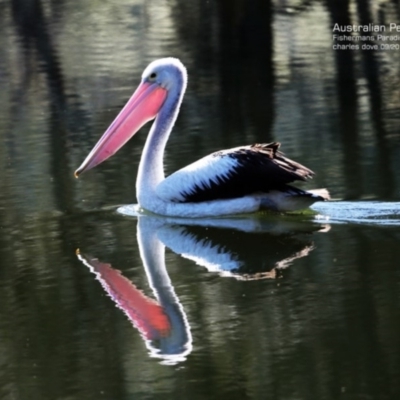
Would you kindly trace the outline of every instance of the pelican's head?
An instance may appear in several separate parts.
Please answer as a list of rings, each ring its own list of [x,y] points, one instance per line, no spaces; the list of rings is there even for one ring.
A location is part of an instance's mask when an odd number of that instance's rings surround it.
[[[148,66],[144,71],[142,75],[142,83],[155,84],[164,89],[168,91],[176,89],[174,88],[182,85],[186,86],[187,78],[187,74],[186,69],[182,63],[178,59],[174,58],[164,58],[152,62]]]
[[[141,83],[127,103],[106,131],[81,165],[75,172],[76,177],[104,161],[114,154],[147,122],[155,118],[169,98],[181,98],[186,87],[187,77],[186,69],[178,59],[172,58],[163,58],[150,63],[143,73]]]

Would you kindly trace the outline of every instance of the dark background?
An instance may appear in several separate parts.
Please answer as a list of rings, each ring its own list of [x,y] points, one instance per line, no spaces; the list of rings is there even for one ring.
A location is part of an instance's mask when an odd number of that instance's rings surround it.
[[[136,244],[136,220],[115,215],[115,205],[134,203],[136,171],[148,126],[109,161],[77,180],[72,175],[139,83],[141,72],[152,59],[176,56],[188,67],[189,83],[184,103],[165,155],[166,171],[171,172],[213,151],[255,142],[281,141],[283,152],[317,172],[309,187],[327,187],[336,200],[396,202],[400,197],[400,51],[333,51],[332,25],[400,23],[399,1],[146,0],[81,1],[75,0],[0,0],[0,360],[0,399],[183,398],[288,398],[311,399],[399,398],[400,350],[398,226],[332,224],[329,232],[322,233],[308,220],[295,230],[271,221],[274,232],[256,237],[229,229],[219,236],[232,236],[227,248],[235,258],[243,255],[244,264],[261,271],[280,259],[295,256],[278,280],[241,281],[215,274],[167,249],[166,267],[190,323],[194,349],[185,361],[169,367],[150,357],[142,338],[106,295],[100,285],[74,255],[77,247],[117,267],[142,290],[152,297]],[[297,252],[306,246],[310,252],[301,258]]]

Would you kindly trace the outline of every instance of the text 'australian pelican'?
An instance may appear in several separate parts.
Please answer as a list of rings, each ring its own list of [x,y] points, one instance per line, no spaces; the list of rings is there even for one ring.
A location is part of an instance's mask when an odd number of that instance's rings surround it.
[[[163,158],[165,146],[178,114],[187,83],[187,71],[179,60],[172,58],[167,58],[153,61],[144,71],[140,85],[125,106],[75,173],[75,177],[99,164],[114,154],[147,122],[155,118],[146,142],[141,158],[136,185],[139,206],[154,213],[168,216],[199,217],[255,212],[264,209],[280,211],[291,211],[305,208],[317,201],[327,200],[330,194],[324,189],[305,191],[288,184],[297,180],[304,181],[313,176],[313,172],[300,164],[285,157],[279,150],[279,143],[261,144],[250,145],[216,152],[197,161],[165,178],[163,166]]]

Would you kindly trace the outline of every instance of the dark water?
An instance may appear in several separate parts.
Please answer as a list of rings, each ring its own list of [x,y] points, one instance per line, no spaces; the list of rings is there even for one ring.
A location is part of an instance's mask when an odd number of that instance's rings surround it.
[[[333,51],[332,30],[333,23],[400,23],[400,10],[396,2],[240,1],[80,1],[0,0],[0,399],[199,399],[210,398],[233,399],[398,399],[400,394],[400,228],[400,51]],[[282,216],[262,215],[197,223],[145,215],[126,217],[116,212],[118,205],[135,203],[135,177],[147,128],[108,162],[77,180],[72,175],[134,89],[147,62],[163,56],[178,56],[189,69],[189,88],[166,154],[166,168],[169,173],[212,151],[254,142],[281,141],[284,152],[318,172],[310,187],[327,187],[338,202],[315,205],[316,214]]]

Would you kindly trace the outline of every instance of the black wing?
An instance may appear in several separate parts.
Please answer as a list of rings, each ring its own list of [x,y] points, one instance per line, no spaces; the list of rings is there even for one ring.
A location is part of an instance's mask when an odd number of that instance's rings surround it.
[[[302,165],[285,157],[279,150],[280,143],[275,142],[267,144],[257,144],[216,152],[174,173],[161,183],[157,189],[157,193],[162,197],[171,201],[186,202],[199,202],[242,197],[251,194],[259,192],[268,192],[272,190],[285,190],[287,184],[297,180],[304,181],[313,176],[314,172]]]

